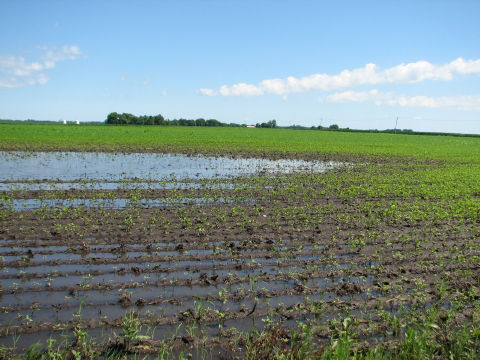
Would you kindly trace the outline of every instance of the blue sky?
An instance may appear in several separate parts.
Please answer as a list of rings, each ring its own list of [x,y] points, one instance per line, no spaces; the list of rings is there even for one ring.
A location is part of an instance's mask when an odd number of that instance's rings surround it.
[[[480,1],[171,1],[35,1],[5,0],[0,3],[0,21],[3,29],[0,33],[0,118],[101,121],[112,111],[137,114],[161,114],[168,118],[214,118],[221,121],[253,124],[275,119],[279,125],[329,125],[335,123],[343,127],[370,129],[392,128],[398,115],[398,127],[417,130],[480,133]]]

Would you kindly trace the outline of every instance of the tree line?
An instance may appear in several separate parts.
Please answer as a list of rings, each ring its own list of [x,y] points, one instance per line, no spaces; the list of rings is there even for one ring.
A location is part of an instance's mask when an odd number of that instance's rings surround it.
[[[257,123],[255,126],[255,127],[260,128],[277,128],[276,120],[271,120],[265,123]]]
[[[244,127],[248,126],[244,124],[228,123],[223,123],[215,119],[207,119],[199,118],[194,120],[181,118],[172,120],[166,119],[160,114],[151,116],[151,115],[136,116],[129,113],[124,113],[120,114],[116,112],[111,112],[105,121],[106,124],[125,125],[149,125],[172,126],[195,126],[218,127]]]
[[[160,114],[152,116],[148,115],[137,116],[127,113],[120,114],[112,111],[107,117],[104,124],[123,125],[152,125],[175,126],[195,126],[218,127],[247,127],[247,124],[227,123],[223,123],[215,119],[207,119],[199,118],[194,120],[181,118],[172,120],[166,119]],[[469,137],[480,137],[480,134],[446,133],[448,132],[435,132],[415,131],[411,129],[387,129],[383,130],[373,129],[352,129],[348,127],[343,128],[336,124],[332,124],[328,126],[310,126],[294,125],[279,127],[274,119],[270,121],[256,124],[255,128],[279,128],[301,130],[316,130],[346,132],[369,133],[385,133],[415,135],[446,136]],[[27,120],[18,120],[0,119],[0,123],[18,122],[27,123],[59,123],[54,121],[41,121],[29,119]],[[88,125],[102,124],[93,122],[88,123],[82,122],[82,125]]]

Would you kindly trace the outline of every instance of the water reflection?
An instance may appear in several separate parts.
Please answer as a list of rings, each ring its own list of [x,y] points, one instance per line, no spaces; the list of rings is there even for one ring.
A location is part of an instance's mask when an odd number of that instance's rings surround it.
[[[323,172],[342,165],[341,163],[282,159],[278,160],[272,160],[255,158],[247,159],[236,159],[224,157],[189,156],[178,154],[166,154],[144,153],[128,154],[106,153],[64,152],[8,152],[2,151],[0,155],[0,181],[31,180],[56,180],[69,181],[81,179],[112,181],[128,178],[157,179],[172,177],[179,179],[193,179],[197,178],[208,179],[228,178],[263,173]]]

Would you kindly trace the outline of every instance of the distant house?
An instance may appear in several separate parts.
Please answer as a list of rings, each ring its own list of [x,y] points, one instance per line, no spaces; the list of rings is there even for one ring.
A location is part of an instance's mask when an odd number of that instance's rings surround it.
[[[67,123],[67,122],[68,121],[64,120],[62,121],[65,126]]]
[[[253,125],[248,125],[245,127],[250,128],[255,128],[255,126]]]
[[[75,122],[78,126],[79,124],[79,120],[76,120]]]

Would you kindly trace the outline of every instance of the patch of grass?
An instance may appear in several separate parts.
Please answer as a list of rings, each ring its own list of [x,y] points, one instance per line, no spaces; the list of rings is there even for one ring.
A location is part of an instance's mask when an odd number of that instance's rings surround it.
[[[255,332],[250,338],[255,339],[247,344],[245,359],[252,360],[314,360],[318,359],[331,360],[363,359],[367,360],[380,359],[416,359],[420,360],[427,359],[478,359],[480,352],[480,333],[477,326],[467,326],[445,329],[441,329],[433,324],[426,323],[413,325],[408,328],[404,336],[388,344],[383,343],[375,345],[360,342],[356,336],[355,331],[352,327],[350,318],[344,318],[340,329],[327,345],[323,345],[314,340],[314,329],[311,325],[300,324],[300,332],[288,331],[277,325],[259,333]]]

